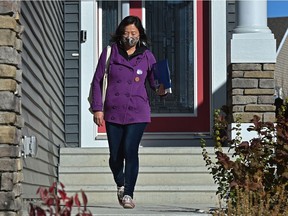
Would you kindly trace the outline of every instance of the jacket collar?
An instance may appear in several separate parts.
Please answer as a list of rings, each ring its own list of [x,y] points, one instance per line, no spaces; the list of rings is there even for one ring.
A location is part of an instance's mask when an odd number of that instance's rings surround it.
[[[128,61],[135,57],[144,53],[146,49],[147,50],[148,48],[145,46],[143,45],[139,46],[141,47],[137,46],[135,52],[131,55],[129,56],[124,48],[119,44],[117,44],[117,47],[120,55],[122,56]]]

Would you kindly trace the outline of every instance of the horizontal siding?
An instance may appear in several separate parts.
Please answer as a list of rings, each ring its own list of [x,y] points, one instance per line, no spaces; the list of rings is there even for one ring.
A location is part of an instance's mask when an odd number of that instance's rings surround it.
[[[65,6],[64,8],[65,14],[64,18],[65,22],[64,28],[65,48],[65,56],[64,54],[65,62],[65,83],[64,81],[65,89],[65,139],[67,146],[72,147],[79,147],[80,137],[80,58],[80,43],[79,39],[80,25],[80,2],[73,0],[65,1]],[[75,53],[79,54],[78,56],[73,56]]]
[[[233,31],[233,30],[236,26],[237,25],[236,20],[236,1],[234,0],[227,0],[226,3],[226,35],[227,45],[227,61],[228,65],[230,64],[231,54],[231,42]]]
[[[21,23],[25,27],[22,38],[23,40],[22,65],[23,76],[22,91],[22,113],[25,123],[23,130],[23,135],[30,136],[36,136],[38,145],[38,152],[35,158],[28,157],[23,159],[24,172],[23,193],[23,198],[38,198],[36,191],[39,186],[49,186],[53,182],[57,180],[58,175],[59,153],[59,147],[64,145],[64,64],[63,13],[63,1],[21,1]]]
[[[227,28],[227,38],[229,41],[232,37],[232,33],[233,29],[236,27],[236,2],[232,0],[228,0],[226,3],[226,8],[227,14],[226,12]]]
[[[288,97],[288,79],[287,75],[288,69],[288,63],[287,59],[288,53],[288,39],[287,37],[282,39],[285,40],[277,57],[276,65],[275,70],[275,76],[276,88],[282,88],[283,98],[283,99],[287,99]]]

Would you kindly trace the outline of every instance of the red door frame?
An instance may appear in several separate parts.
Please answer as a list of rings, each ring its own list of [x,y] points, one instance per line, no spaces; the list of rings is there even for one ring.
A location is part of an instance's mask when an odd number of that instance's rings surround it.
[[[210,47],[210,2],[203,0],[196,0],[197,26],[197,72],[197,112],[196,116],[176,117],[152,117],[152,122],[147,126],[146,132],[179,132],[206,133],[210,133],[210,87],[210,75],[209,71],[210,65],[210,57],[209,53]],[[142,1],[130,1],[130,15],[135,15],[142,18]],[[105,132],[105,128],[101,127],[103,128],[99,128],[99,132]]]

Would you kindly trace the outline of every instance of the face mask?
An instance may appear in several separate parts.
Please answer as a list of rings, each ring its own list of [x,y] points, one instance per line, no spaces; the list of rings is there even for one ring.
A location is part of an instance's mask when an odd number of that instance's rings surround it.
[[[122,41],[125,45],[129,45],[130,47],[134,46],[138,43],[139,39],[138,37],[124,37],[123,36]]]

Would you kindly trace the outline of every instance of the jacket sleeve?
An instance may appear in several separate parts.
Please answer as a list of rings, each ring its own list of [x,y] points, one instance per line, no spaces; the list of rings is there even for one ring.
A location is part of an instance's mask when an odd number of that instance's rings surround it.
[[[92,95],[90,107],[93,112],[99,111],[103,111],[102,96],[102,87],[103,79],[105,71],[106,56],[107,52],[107,47],[106,47],[101,54],[96,68],[92,82],[91,88],[92,92]]]
[[[156,91],[156,87],[154,79],[154,76],[152,68],[154,67],[152,67],[156,62],[156,60],[154,56],[151,51],[148,51],[146,55],[147,55],[148,64],[147,79],[148,83],[149,81],[149,85],[152,90]]]

